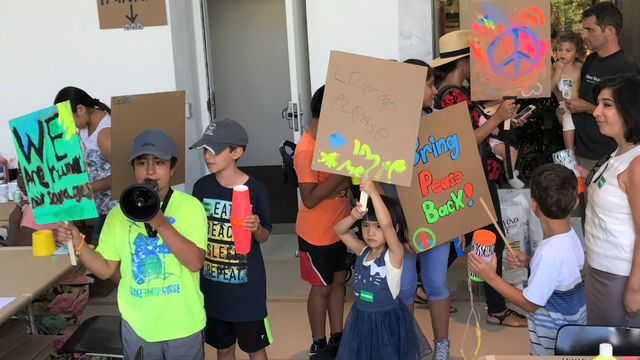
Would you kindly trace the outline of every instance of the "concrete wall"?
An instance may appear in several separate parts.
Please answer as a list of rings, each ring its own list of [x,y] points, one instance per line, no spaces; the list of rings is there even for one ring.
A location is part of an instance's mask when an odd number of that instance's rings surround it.
[[[402,61],[408,58],[418,58],[429,62],[432,58],[432,28],[431,1],[417,0],[308,0],[307,5],[307,24],[311,86],[312,92],[325,83],[330,51],[338,50],[386,59],[392,59]]]
[[[72,85],[82,88],[105,103],[110,105],[110,96],[176,90],[172,44],[172,35],[169,26],[148,27],[143,30],[127,31],[120,29],[99,30],[96,1],[80,0],[60,1],[4,1],[0,13],[0,43],[2,78],[0,82],[0,154],[7,158],[15,157],[15,150],[8,126],[9,120],[39,109],[53,105],[53,100],[58,90],[65,86]],[[166,8],[170,19],[170,7]]]

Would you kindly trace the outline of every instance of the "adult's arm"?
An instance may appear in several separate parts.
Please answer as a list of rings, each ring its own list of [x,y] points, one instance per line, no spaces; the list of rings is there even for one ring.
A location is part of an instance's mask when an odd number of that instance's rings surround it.
[[[326,180],[320,183],[299,183],[300,195],[305,206],[310,209],[314,207],[322,201],[343,191],[346,191],[349,187],[349,178],[341,175],[331,174]]]
[[[503,122],[507,120],[512,119],[515,115],[520,106],[515,104],[515,100],[507,100],[502,102],[501,102],[498,108],[494,114],[483,124],[474,129],[474,133],[477,145],[481,143],[491,134],[491,132],[495,129]]]
[[[586,113],[591,114],[596,110],[596,105],[593,104],[585,100],[578,97],[574,97],[565,100],[566,106],[571,113]]]
[[[627,283],[623,299],[625,310],[631,317],[640,314],[640,157],[636,157],[630,164],[626,170],[620,176],[624,176],[622,183],[624,187],[622,191],[626,192],[628,198],[632,216],[635,237],[631,271]]]

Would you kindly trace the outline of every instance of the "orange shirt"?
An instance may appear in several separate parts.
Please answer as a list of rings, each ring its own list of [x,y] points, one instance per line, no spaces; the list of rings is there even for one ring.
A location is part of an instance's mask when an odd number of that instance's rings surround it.
[[[330,245],[340,240],[334,230],[334,225],[350,214],[350,203],[347,197],[327,199],[323,200],[311,209],[307,208],[302,202],[298,211],[296,223],[296,233],[306,241],[312,245],[321,246]],[[305,132],[302,136],[297,145],[294,155],[294,167],[299,183],[321,183],[329,177],[329,173],[312,170],[311,167],[315,144],[315,140]]]

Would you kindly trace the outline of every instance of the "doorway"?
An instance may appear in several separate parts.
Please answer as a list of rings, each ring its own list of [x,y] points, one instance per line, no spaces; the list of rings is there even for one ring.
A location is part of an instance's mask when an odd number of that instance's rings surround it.
[[[217,119],[229,118],[242,123],[250,136],[246,152],[238,162],[238,167],[264,184],[268,188],[272,223],[295,223],[298,202],[295,188],[283,185],[282,162],[278,149],[283,140],[294,140],[294,131],[291,122],[281,116],[283,109],[291,98],[290,77],[285,0],[205,0],[207,10],[204,16],[208,26],[206,45],[208,51],[210,84],[215,96],[215,115]]]

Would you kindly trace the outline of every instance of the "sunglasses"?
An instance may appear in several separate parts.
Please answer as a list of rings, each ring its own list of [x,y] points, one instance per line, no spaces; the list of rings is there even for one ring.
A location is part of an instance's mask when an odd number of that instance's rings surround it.
[[[585,180],[585,184],[587,187],[593,183],[598,181],[602,176],[608,165],[608,161],[611,157],[611,155],[607,155],[599,160],[598,161],[590,171],[587,176]],[[598,172],[603,165],[605,165],[605,166],[599,174],[598,177],[594,179],[595,174],[598,173]]]

